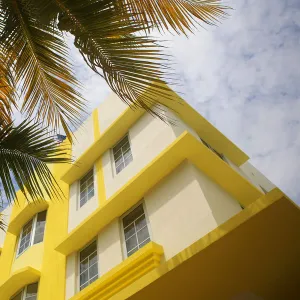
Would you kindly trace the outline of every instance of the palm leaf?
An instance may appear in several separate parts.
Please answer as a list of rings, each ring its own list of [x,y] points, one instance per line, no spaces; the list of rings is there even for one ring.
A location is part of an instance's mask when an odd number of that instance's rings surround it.
[[[11,122],[12,109],[13,107],[17,107],[16,103],[16,99],[14,82],[13,77],[10,71],[7,67],[4,62],[3,56],[0,53],[0,119],[1,121],[6,123],[6,124]]]
[[[37,19],[35,14],[36,10],[32,8],[32,12],[30,15],[27,1],[5,0],[0,3],[0,44],[1,50],[6,56],[6,62],[13,71],[15,75],[16,81],[21,89],[24,96],[24,100],[21,111],[31,115],[36,114],[38,120],[57,129],[61,124],[70,138],[69,129],[71,125],[77,126],[81,119],[80,114],[84,109],[83,99],[77,90],[79,86],[77,81],[71,71],[71,66],[67,58],[68,50],[61,33],[54,23],[43,24]]]
[[[226,10],[230,8],[229,7],[222,5],[220,0],[125,0],[116,0],[120,6],[126,2],[125,10],[129,10],[132,16],[141,23],[143,23],[146,29],[153,26],[157,28],[161,31],[165,30],[169,31],[172,29],[178,34],[182,33],[187,34],[187,31],[192,32],[196,24],[201,22],[210,25],[216,24],[219,19],[227,16]]]
[[[49,136],[46,129],[41,129],[40,124],[25,121],[15,127],[11,124],[0,124],[0,178],[6,198],[10,202],[16,199],[16,192],[19,188],[27,199],[37,200],[55,197],[62,198],[62,192],[55,179],[48,168],[47,164],[60,163],[66,163],[71,161],[66,155],[68,150],[59,148],[57,143],[53,137]]]
[[[55,1],[57,7],[54,7],[50,0],[41,0],[42,6],[50,10],[50,15],[54,15],[56,11],[59,12],[59,22],[58,26],[60,30],[72,33],[75,37],[74,44],[79,50],[88,65],[105,79],[111,88],[123,101],[136,107],[141,107],[157,115],[161,116],[158,111],[153,110],[153,105],[157,102],[158,96],[163,94],[168,97],[167,89],[161,83],[164,79],[166,67],[164,64],[167,58],[162,55],[160,47],[157,46],[156,40],[139,34],[144,28],[144,24],[140,24],[132,19],[130,11],[124,10],[124,3],[121,8],[116,0],[93,0],[85,1],[77,0]],[[45,14],[44,10],[40,7],[39,15],[44,16]],[[143,93],[151,86],[151,92]],[[26,0],[34,2],[38,0]]]

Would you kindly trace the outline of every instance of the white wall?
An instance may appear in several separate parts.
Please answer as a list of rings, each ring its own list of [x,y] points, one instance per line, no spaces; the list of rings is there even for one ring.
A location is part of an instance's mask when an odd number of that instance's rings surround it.
[[[89,200],[81,207],[79,205],[79,198],[80,188],[79,184],[80,180],[76,181],[72,184],[70,185],[69,208],[68,228],[68,232],[72,231],[76,226],[77,226],[95,210],[96,210],[99,204],[98,197],[97,175],[96,173],[95,166],[93,167],[94,173],[94,196]]]
[[[2,215],[2,220],[6,226],[8,225],[12,210],[12,205],[10,205],[4,209],[0,214]],[[6,232],[0,229],[0,248],[4,247],[3,246],[6,234]]]
[[[121,115],[124,110],[128,108],[128,104],[127,106],[123,101],[119,99],[117,95],[113,93],[111,93],[105,101],[100,104],[98,108],[98,112],[100,131],[102,133]]]
[[[165,259],[169,259],[193,243],[230,218],[241,210],[239,203],[190,163],[185,161],[154,189],[144,197],[146,209],[150,223],[153,240],[164,247]]]
[[[258,170],[249,162],[246,162],[240,167],[243,172],[248,176],[248,178],[257,185],[259,185],[262,187],[268,192],[275,188],[276,186],[269,180]]]
[[[93,116],[91,115],[86,119],[78,129],[78,130],[74,132],[74,143],[72,146],[72,155],[75,160],[79,158],[81,154],[91,146],[94,141],[94,135],[93,120]]]
[[[199,140],[200,140],[199,136],[198,135],[194,129],[193,129],[179,118],[178,115],[169,109],[166,109],[166,115],[168,119],[168,121],[171,125],[173,131],[176,137],[180,136],[184,131],[188,131],[190,133]]]

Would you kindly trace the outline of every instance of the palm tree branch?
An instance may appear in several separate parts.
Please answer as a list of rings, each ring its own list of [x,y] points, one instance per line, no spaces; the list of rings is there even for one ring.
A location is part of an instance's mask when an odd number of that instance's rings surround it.
[[[68,149],[60,148],[54,138],[48,135],[47,130],[40,128],[40,124],[28,121],[24,121],[19,125],[14,127],[12,123],[7,125],[3,123],[0,127],[0,178],[6,197],[9,202],[13,201],[16,197],[17,186],[29,201],[31,199],[35,201],[42,199],[55,197],[60,198],[63,196],[62,192],[56,180],[47,165],[57,163],[67,163],[71,161],[68,155]]]
[[[80,86],[71,71],[71,67],[67,60],[67,47],[62,38],[61,34],[54,24],[45,25],[40,23],[30,15],[26,14],[26,10],[22,10],[22,5],[19,1],[13,0],[9,0],[2,10],[1,20],[4,24],[0,37],[0,43],[2,47],[7,54],[8,60],[8,64],[12,66],[16,74],[16,79],[21,85],[24,96],[24,102],[21,110],[29,114],[37,113],[37,119],[56,128],[59,126],[61,119],[67,120],[73,125],[78,125],[80,121],[80,114],[85,108],[81,95],[74,89]],[[70,138],[70,133],[67,126],[67,133]]]

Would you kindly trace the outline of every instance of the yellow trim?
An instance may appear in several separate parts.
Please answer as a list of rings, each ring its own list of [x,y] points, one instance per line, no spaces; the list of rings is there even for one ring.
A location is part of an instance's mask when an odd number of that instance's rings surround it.
[[[33,203],[24,202],[24,207],[20,205],[20,206],[15,207],[16,209],[18,208],[19,210],[14,216],[10,222],[7,231],[13,234],[18,235],[22,227],[32,218],[38,213],[42,211],[47,209],[49,205],[49,201],[44,200],[40,200],[39,202]]]
[[[262,196],[262,192],[259,190],[210,150],[201,142],[188,132],[185,132],[170,145],[112,196],[102,205],[91,214],[73,230],[68,235],[58,246],[56,250],[66,255],[79,250],[101,230],[114,219],[122,215],[142,198],[146,192],[172,171],[182,162],[187,159],[191,161],[196,166],[222,187],[243,205],[246,207],[257,199]]]
[[[167,86],[169,90],[170,96],[168,97],[159,98],[159,102],[167,106],[177,113],[178,117],[197,132],[198,135],[220,153],[224,154],[228,158],[236,165],[239,166],[246,162],[250,158],[230,140],[207,120],[193,108],[173,90]]]
[[[110,298],[112,300],[120,300],[127,299],[143,289],[169,272],[170,272],[179,266],[199,253],[211,246],[218,241],[228,236],[238,227],[268,208],[273,207],[273,204],[282,200],[289,205],[293,203],[277,188],[274,189],[266,195],[260,198],[245,209],[200,239],[164,263],[160,265],[157,269],[153,270],[134,282],[128,287],[123,289],[116,295]],[[299,207],[293,213],[300,213]],[[193,274],[186,274],[186,276],[193,276]]]
[[[147,273],[157,268],[160,264],[161,258],[163,254],[163,247],[153,242],[150,242],[131,256],[87,287],[75,295],[69,300],[85,300],[100,299],[105,300],[110,298],[124,288],[128,286]]]
[[[99,123],[97,115],[96,119],[97,110],[93,111],[95,141],[78,159],[75,164],[71,165],[62,176],[61,179],[67,183],[70,184],[77,180],[88,171],[99,157],[122,137],[128,130],[146,111],[139,109],[134,110],[129,107],[98,137],[98,133],[95,129],[96,122]],[[189,105],[173,91],[167,87],[169,93],[169,97],[157,99],[158,101],[164,104],[177,113],[180,118],[197,132],[201,138],[202,138],[219,152],[224,154],[227,157],[235,164],[239,166],[246,162],[250,158],[217,129]]]
[[[95,165],[96,172],[98,197],[99,206],[103,204],[106,198],[103,169],[102,162],[102,158],[101,156],[96,160]],[[94,140],[97,141],[100,137],[100,129],[98,113],[98,109],[93,110],[93,120],[94,136]]]
[[[40,276],[40,272],[33,268],[29,267],[26,267],[14,273],[0,286],[0,291],[1,299],[6,300],[4,299],[8,299],[25,286],[32,283],[39,281]]]

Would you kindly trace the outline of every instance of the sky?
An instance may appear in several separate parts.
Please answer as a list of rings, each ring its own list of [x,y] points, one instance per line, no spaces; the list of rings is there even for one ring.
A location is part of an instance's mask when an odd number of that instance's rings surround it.
[[[225,3],[232,7],[229,17],[216,27],[201,28],[187,39],[183,36],[169,35],[162,37],[168,40],[169,50],[173,56],[174,70],[180,79],[180,85],[174,88],[180,92],[184,99],[251,157],[250,162],[296,202],[300,204],[300,89],[300,0],[294,0],[232,0]],[[86,66],[75,48],[71,46],[71,55],[75,68],[76,75],[84,85],[84,96],[89,102],[91,110],[99,105],[111,91],[103,80]]]

